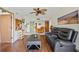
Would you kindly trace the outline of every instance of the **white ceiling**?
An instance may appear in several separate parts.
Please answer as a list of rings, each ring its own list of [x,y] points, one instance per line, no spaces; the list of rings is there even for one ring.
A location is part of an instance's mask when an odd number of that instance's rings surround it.
[[[3,7],[6,9],[14,13],[18,16],[22,16],[22,17],[27,15],[31,12],[33,11],[33,7]],[[72,7],[67,8],[69,7],[61,7],[63,8],[57,7],[49,7],[45,8],[47,7],[41,7],[44,8],[48,9],[48,13],[51,15],[52,14],[53,15],[57,15],[58,13],[69,12],[71,10],[72,10],[79,9],[79,8],[75,7],[76,8]],[[71,12],[72,12],[73,11],[71,11]]]
[[[55,23],[57,18],[69,13],[79,9],[78,7],[43,7],[41,8],[46,8],[47,10],[47,12],[45,16],[51,19],[52,19],[53,23],[54,21]],[[34,19],[34,15],[32,15],[29,13],[33,11],[33,7],[3,7],[6,9],[14,13],[15,13],[15,17],[18,18],[28,18],[29,16],[30,19]]]

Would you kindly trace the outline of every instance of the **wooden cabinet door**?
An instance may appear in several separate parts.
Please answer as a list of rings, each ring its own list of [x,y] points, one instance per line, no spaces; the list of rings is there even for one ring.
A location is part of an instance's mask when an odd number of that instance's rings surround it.
[[[0,15],[0,31],[1,39],[1,43],[11,42],[11,15]]]

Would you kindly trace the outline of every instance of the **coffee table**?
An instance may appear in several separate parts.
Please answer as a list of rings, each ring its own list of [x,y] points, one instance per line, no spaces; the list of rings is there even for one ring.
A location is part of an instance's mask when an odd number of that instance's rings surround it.
[[[39,50],[41,47],[41,42],[39,37],[38,34],[34,34],[30,35],[30,36],[27,41],[27,45],[26,45],[28,50]]]

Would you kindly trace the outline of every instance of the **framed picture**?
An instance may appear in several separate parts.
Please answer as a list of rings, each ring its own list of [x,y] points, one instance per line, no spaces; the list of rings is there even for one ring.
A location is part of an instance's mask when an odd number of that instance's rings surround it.
[[[78,10],[73,12],[72,12],[68,14],[58,18],[58,24],[79,24],[79,20],[78,17],[79,17],[78,14],[79,16],[78,12],[79,14]]]
[[[15,28],[16,26],[16,30],[21,30],[22,28],[22,21],[20,19],[16,19],[15,24],[16,22]]]

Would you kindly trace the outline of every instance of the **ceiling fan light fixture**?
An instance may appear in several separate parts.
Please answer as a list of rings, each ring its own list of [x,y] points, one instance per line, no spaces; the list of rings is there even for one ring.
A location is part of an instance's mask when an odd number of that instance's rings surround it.
[[[43,9],[37,8],[33,8],[34,12],[31,12],[31,14],[35,14],[37,17],[39,14],[43,15],[47,14],[45,13],[47,10],[48,9]]]

